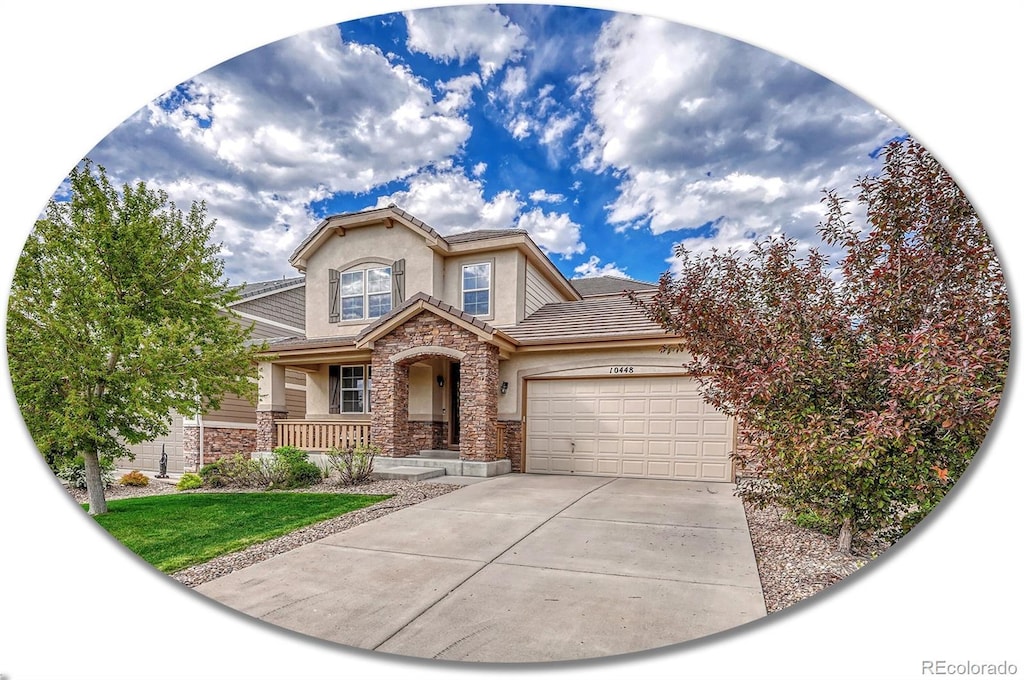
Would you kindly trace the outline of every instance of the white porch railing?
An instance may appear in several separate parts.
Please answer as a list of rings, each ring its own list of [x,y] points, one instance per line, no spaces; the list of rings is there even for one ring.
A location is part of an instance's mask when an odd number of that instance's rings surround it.
[[[278,446],[293,446],[308,451],[329,451],[332,447],[345,448],[369,444],[370,424],[363,422],[326,421],[304,420],[280,420],[275,423]]]

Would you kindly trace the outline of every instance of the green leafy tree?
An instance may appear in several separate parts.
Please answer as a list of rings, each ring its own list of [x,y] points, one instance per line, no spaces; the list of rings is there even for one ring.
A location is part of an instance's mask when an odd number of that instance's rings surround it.
[[[841,250],[837,269],[816,249],[802,256],[795,241],[781,236],[759,241],[746,253],[731,251],[697,255],[679,247],[678,274],[663,276],[653,300],[633,299],[669,332],[679,336],[709,402],[740,420],[744,453],[736,456],[765,482],[740,489],[754,502],[779,502],[798,511],[813,510],[839,528],[839,549],[849,552],[854,531],[894,527],[901,536],[934,507],[966,469],[993,421],[1007,376],[1010,347],[1010,314],[1006,287],[994,249],[975,210],[947,172],[921,145],[911,141],[889,145],[881,175],[862,179],[856,186],[867,219],[863,228],[852,221],[847,202],[832,190],[825,194],[826,217],[818,227],[825,242]]]
[[[194,202],[187,214],[176,208],[163,192],[148,189],[142,181],[116,190],[103,170],[86,161],[70,173],[70,201],[51,200],[24,247],[12,283],[7,322],[8,356],[15,395],[30,433],[41,452],[51,461],[58,455],[82,455],[85,464],[91,514],[107,511],[99,462],[128,454],[126,445],[168,434],[171,410],[187,414],[218,407],[220,396],[228,392],[254,399],[256,387],[252,381],[254,354],[264,348],[249,342],[251,330],[237,323],[226,310],[238,293],[224,282],[219,247],[209,241],[215,223],[207,220],[205,205]]]

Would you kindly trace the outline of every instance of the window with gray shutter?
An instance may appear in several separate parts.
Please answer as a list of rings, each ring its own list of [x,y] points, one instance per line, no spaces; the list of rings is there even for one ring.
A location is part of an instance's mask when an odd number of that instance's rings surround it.
[[[329,271],[329,323],[340,323],[340,272],[331,268]]]
[[[337,414],[341,412],[341,367],[338,365],[329,365],[329,413],[333,414]]]
[[[401,259],[394,262],[391,269],[392,279],[392,307],[398,307],[404,302],[405,294],[405,260]]]

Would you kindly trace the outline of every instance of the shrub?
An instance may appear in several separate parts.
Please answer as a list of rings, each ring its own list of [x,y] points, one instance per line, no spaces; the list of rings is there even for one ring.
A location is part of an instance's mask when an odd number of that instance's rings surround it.
[[[290,466],[308,460],[308,453],[300,448],[289,446],[283,446],[273,449],[274,456],[279,460]]]
[[[214,461],[201,467],[199,471],[199,475],[203,485],[213,488],[220,488],[228,485],[228,479],[221,468],[220,461]]]
[[[300,461],[288,469],[288,475],[282,487],[285,488],[303,488],[318,484],[323,480],[323,474],[320,468],[311,462],[307,461]]]
[[[190,490],[202,487],[204,483],[203,479],[199,474],[191,473],[184,473],[176,485],[179,490]]]
[[[327,457],[331,466],[338,471],[341,484],[348,486],[360,484],[369,481],[373,471],[373,461],[375,456],[381,452],[378,446],[358,446],[343,449],[333,448],[328,452]]]
[[[265,487],[269,485],[261,461],[252,460],[241,453],[237,453],[231,456],[225,456],[202,467],[200,473],[205,485],[212,487]]]
[[[125,486],[143,487],[149,485],[149,477],[137,470],[133,470],[125,474],[119,479],[119,483]]]
[[[320,468],[308,460],[308,453],[296,447],[278,447],[273,450],[274,456],[271,461],[263,460],[263,471],[271,488],[303,488],[322,482],[323,474]]]
[[[69,456],[56,463],[56,473],[59,478],[67,483],[71,488],[86,489],[85,462],[81,455],[73,457]],[[101,478],[104,486],[110,486],[114,480],[114,464],[112,459],[101,457],[100,462]]]

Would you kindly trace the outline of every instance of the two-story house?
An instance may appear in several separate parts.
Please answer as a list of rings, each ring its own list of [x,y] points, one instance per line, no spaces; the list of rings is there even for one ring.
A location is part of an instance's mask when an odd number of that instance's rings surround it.
[[[457,451],[461,474],[487,476],[512,471],[723,481],[732,481],[734,473],[729,455],[735,448],[735,424],[702,401],[693,378],[682,369],[683,356],[660,351],[673,340],[622,296],[624,289],[653,290],[650,284],[609,277],[568,281],[523,230],[481,230],[445,236],[396,206],[325,218],[294,252],[289,262],[305,276],[305,334],[273,342],[260,367],[256,449],[265,451],[286,443],[314,452],[368,441],[381,448],[378,467]],[[305,412],[297,417],[289,405],[287,375],[305,374]]]

